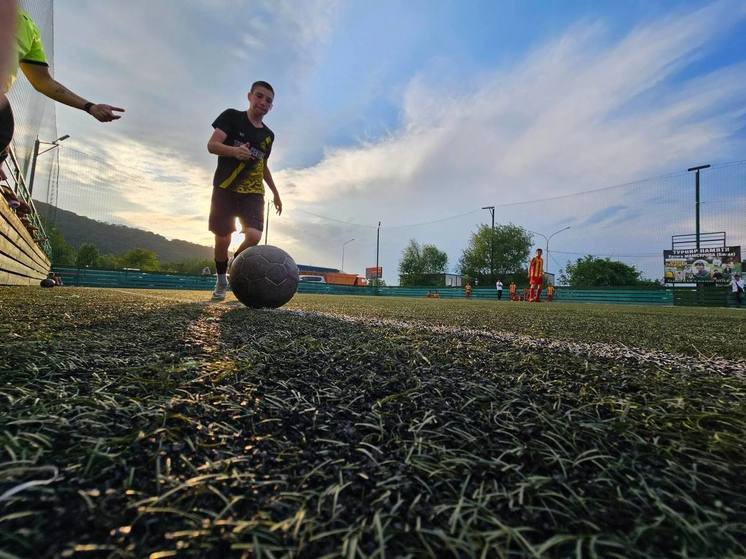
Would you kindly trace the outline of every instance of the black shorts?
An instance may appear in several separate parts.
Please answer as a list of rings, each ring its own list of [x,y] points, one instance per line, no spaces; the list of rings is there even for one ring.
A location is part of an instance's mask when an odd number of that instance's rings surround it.
[[[230,234],[235,231],[235,217],[239,218],[243,228],[251,228],[263,232],[264,218],[264,196],[260,194],[243,194],[220,188],[214,187],[212,195],[209,222],[209,230],[217,235],[224,236]]]
[[[14,120],[12,110],[7,99],[0,99],[0,151],[3,151],[10,143],[12,139],[14,131]]]

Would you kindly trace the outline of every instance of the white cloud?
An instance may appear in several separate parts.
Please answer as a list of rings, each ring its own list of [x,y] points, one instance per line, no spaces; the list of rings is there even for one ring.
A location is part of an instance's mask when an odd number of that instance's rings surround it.
[[[579,24],[558,40],[538,49],[510,68],[485,77],[469,90],[458,89],[452,81],[443,82],[426,74],[413,77],[404,97],[401,128],[386,139],[353,147],[330,148],[318,165],[275,173],[279,184],[293,184],[289,205],[372,226],[382,215],[389,224],[422,221],[471,209],[486,204],[551,196],[681,169],[698,162],[736,158],[740,145],[733,140],[746,110],[746,65],[739,64],[690,78],[684,71],[733,20],[733,3],[717,3],[700,10],[636,28],[620,40],[609,42],[600,24]],[[396,265],[401,247],[387,251],[389,273]],[[522,224],[537,227],[550,216],[535,216]],[[440,244],[450,244],[448,228],[440,235]],[[466,241],[467,230],[457,234]],[[275,233],[286,233],[281,224]],[[325,244],[335,246],[336,237]]]
[[[225,23],[236,27],[242,48],[234,52],[249,63],[254,71],[258,68],[273,69],[274,74],[279,69],[287,83],[295,86],[295,91],[285,93],[290,98],[302,90],[305,79],[313,70],[319,62],[319,53],[326,45],[336,19],[335,15],[339,4],[338,0],[311,0],[299,3],[288,0],[263,0],[244,4],[243,11],[246,15]]]
[[[134,0],[124,3],[79,1],[74,6],[65,4],[56,5],[57,77],[71,89],[95,100],[124,106],[127,110],[124,118],[113,127],[113,135],[123,139],[135,139],[154,146],[176,144],[181,138],[189,155],[207,161],[203,147],[210,133],[210,123],[225,107],[245,107],[247,87],[256,79],[268,79],[281,93],[280,104],[291,108],[303,102],[305,76],[313,73],[335,23],[338,0],[311,0],[304,2],[257,0],[195,2]],[[90,144],[96,144],[104,128],[65,108],[60,113],[60,126],[75,136],[87,139]]]
[[[212,234],[207,231],[207,219],[211,189],[211,173],[201,166],[184,159],[182,154],[171,148],[156,149],[136,141],[117,141],[101,145],[94,153],[80,151],[74,139],[70,146],[63,148],[60,154],[61,166],[66,172],[60,183],[59,207],[99,220],[142,228],[173,238],[208,244],[212,243]]]
[[[716,154],[716,140],[731,136],[740,124],[721,108],[742,111],[746,106],[746,67],[740,65],[671,86],[666,82],[698,54],[698,49],[720,30],[724,9],[721,3],[689,15],[639,28],[617,43],[604,45],[597,26],[573,29],[568,35],[517,63],[514,69],[498,74],[478,90],[450,96],[453,87],[415,77],[405,96],[404,121],[398,134],[374,144],[330,150],[324,160],[312,168],[287,172],[283,177],[297,186],[301,202],[322,201],[375,185],[378,193],[434,193],[454,199],[453,185],[468,183],[473,194],[494,195],[491,185],[520,184],[523,190],[521,197],[572,191],[582,187],[657,172],[705,150]],[[643,105],[627,107],[642,95],[650,96]]]

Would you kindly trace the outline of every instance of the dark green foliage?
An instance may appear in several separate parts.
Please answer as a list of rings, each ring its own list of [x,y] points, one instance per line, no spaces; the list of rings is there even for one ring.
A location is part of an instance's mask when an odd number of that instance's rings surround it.
[[[152,251],[140,248],[136,248],[129,251],[120,257],[120,261],[123,267],[130,268],[135,268],[144,271],[157,271],[161,268],[156,254]]]
[[[214,259],[210,257],[188,258],[173,262],[161,263],[157,251],[147,249],[149,242],[139,248],[127,247],[127,250],[119,254],[101,253],[100,246],[110,246],[108,242],[101,240],[107,238],[106,228],[122,229],[121,227],[101,223],[61,210],[57,210],[58,221],[71,227],[72,238],[82,239],[80,229],[94,235],[89,242],[82,242],[77,249],[68,242],[59,227],[45,219],[44,226],[48,233],[52,251],[51,259],[53,266],[64,267],[84,267],[117,270],[127,267],[138,268],[145,271],[162,271],[188,275],[200,275],[206,266],[214,273]],[[47,213],[52,211],[52,207],[37,201]],[[160,252],[167,254],[181,254],[168,250]],[[121,236],[115,245],[120,247]],[[167,241],[178,244],[184,241]],[[142,232],[152,237],[152,233]],[[211,254],[211,248],[206,251]],[[128,239],[127,234],[123,238]]]
[[[44,216],[53,215],[56,228],[63,234],[69,246],[78,247],[87,243],[95,244],[100,254],[122,255],[136,247],[140,247],[154,252],[160,262],[176,262],[192,259],[212,259],[213,248],[179,240],[169,240],[162,236],[152,232],[125,226],[108,224],[90,219],[62,209],[56,209],[39,201],[35,201],[38,211]]]
[[[489,225],[483,225],[471,236],[470,240],[459,261],[459,269],[461,274],[478,279],[480,285],[486,285],[492,283],[494,279],[490,272],[491,250],[494,251],[494,277],[506,278],[510,274],[516,274],[521,270],[525,269],[533,240],[532,235],[522,227],[511,224],[504,225],[496,224],[493,232]]]
[[[78,250],[75,265],[80,268],[85,267],[97,267],[100,257],[99,252],[95,245],[86,243],[80,246]]]
[[[641,272],[634,267],[608,258],[600,258],[589,255],[583,258],[579,258],[573,263],[568,262],[560,278],[561,283],[575,287],[618,287],[627,286],[658,285],[653,282],[640,280]]]
[[[209,268],[211,273],[215,273],[215,263],[214,259],[208,259],[189,259],[178,262],[166,263],[161,263],[161,271],[189,275],[201,275],[204,268]]]
[[[101,269],[112,270],[120,270],[125,267],[124,263],[122,261],[122,257],[109,254],[99,256],[98,264]]]
[[[76,259],[76,252],[75,248],[68,244],[60,231],[54,225],[45,225],[45,229],[48,235],[51,248],[51,261],[54,266],[74,266]]]
[[[441,251],[433,245],[420,245],[413,238],[404,250],[399,265],[400,285],[405,286],[430,285],[443,285],[442,274],[446,273],[448,257],[446,253]],[[437,278],[440,274],[440,282],[433,283],[433,277]]]

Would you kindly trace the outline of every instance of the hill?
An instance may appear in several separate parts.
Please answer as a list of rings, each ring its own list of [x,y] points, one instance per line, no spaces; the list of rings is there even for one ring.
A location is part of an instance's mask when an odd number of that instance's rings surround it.
[[[108,224],[88,218],[66,210],[57,209],[55,222],[58,229],[69,244],[77,248],[86,242],[95,245],[101,254],[110,254],[119,255],[135,248],[142,248],[155,252],[160,262],[177,262],[189,259],[211,259],[213,255],[213,248],[181,240],[169,240],[161,235],[140,229],[121,225]],[[44,218],[54,212],[54,207],[35,199],[34,203],[40,215]]]

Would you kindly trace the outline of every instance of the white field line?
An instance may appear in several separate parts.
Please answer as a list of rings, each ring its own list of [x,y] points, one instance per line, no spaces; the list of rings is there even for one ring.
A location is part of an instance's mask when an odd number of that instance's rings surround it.
[[[282,312],[302,316],[316,316],[375,326],[384,326],[404,329],[425,330],[458,338],[468,341],[476,336],[493,340],[496,344],[507,345],[527,350],[540,350],[572,354],[580,357],[610,359],[631,364],[643,364],[653,366],[674,366],[686,371],[721,374],[725,376],[746,376],[746,360],[730,359],[706,356],[696,357],[687,355],[627,346],[621,343],[584,342],[532,337],[507,331],[496,331],[465,328],[460,326],[432,325],[389,319],[357,317],[318,311],[302,311],[281,309]]]
[[[569,354],[590,359],[610,359],[627,364],[640,364],[656,367],[676,367],[683,371],[710,374],[714,373],[726,376],[746,376],[746,360],[707,356],[703,355],[699,357],[650,349],[627,346],[621,343],[584,342],[532,337],[508,331],[497,331],[467,328],[461,326],[431,325],[400,320],[378,318],[356,317],[321,311],[305,311],[285,309],[275,309],[255,312],[279,312],[299,316],[315,316],[371,326],[383,326],[401,329],[427,330],[434,333],[443,334],[469,341],[475,337],[487,338],[500,345],[507,345],[530,351],[546,351]],[[197,301],[126,290],[121,292],[144,297],[203,305],[213,305],[232,308],[243,306],[239,301],[232,301],[215,303],[209,300]]]
[[[204,291],[207,294],[204,300],[198,300],[186,299],[174,297],[170,297],[137,291],[125,290],[117,290],[118,293],[124,293],[141,297],[167,301],[171,301],[201,305],[213,305],[222,303],[210,300],[210,291]]]

